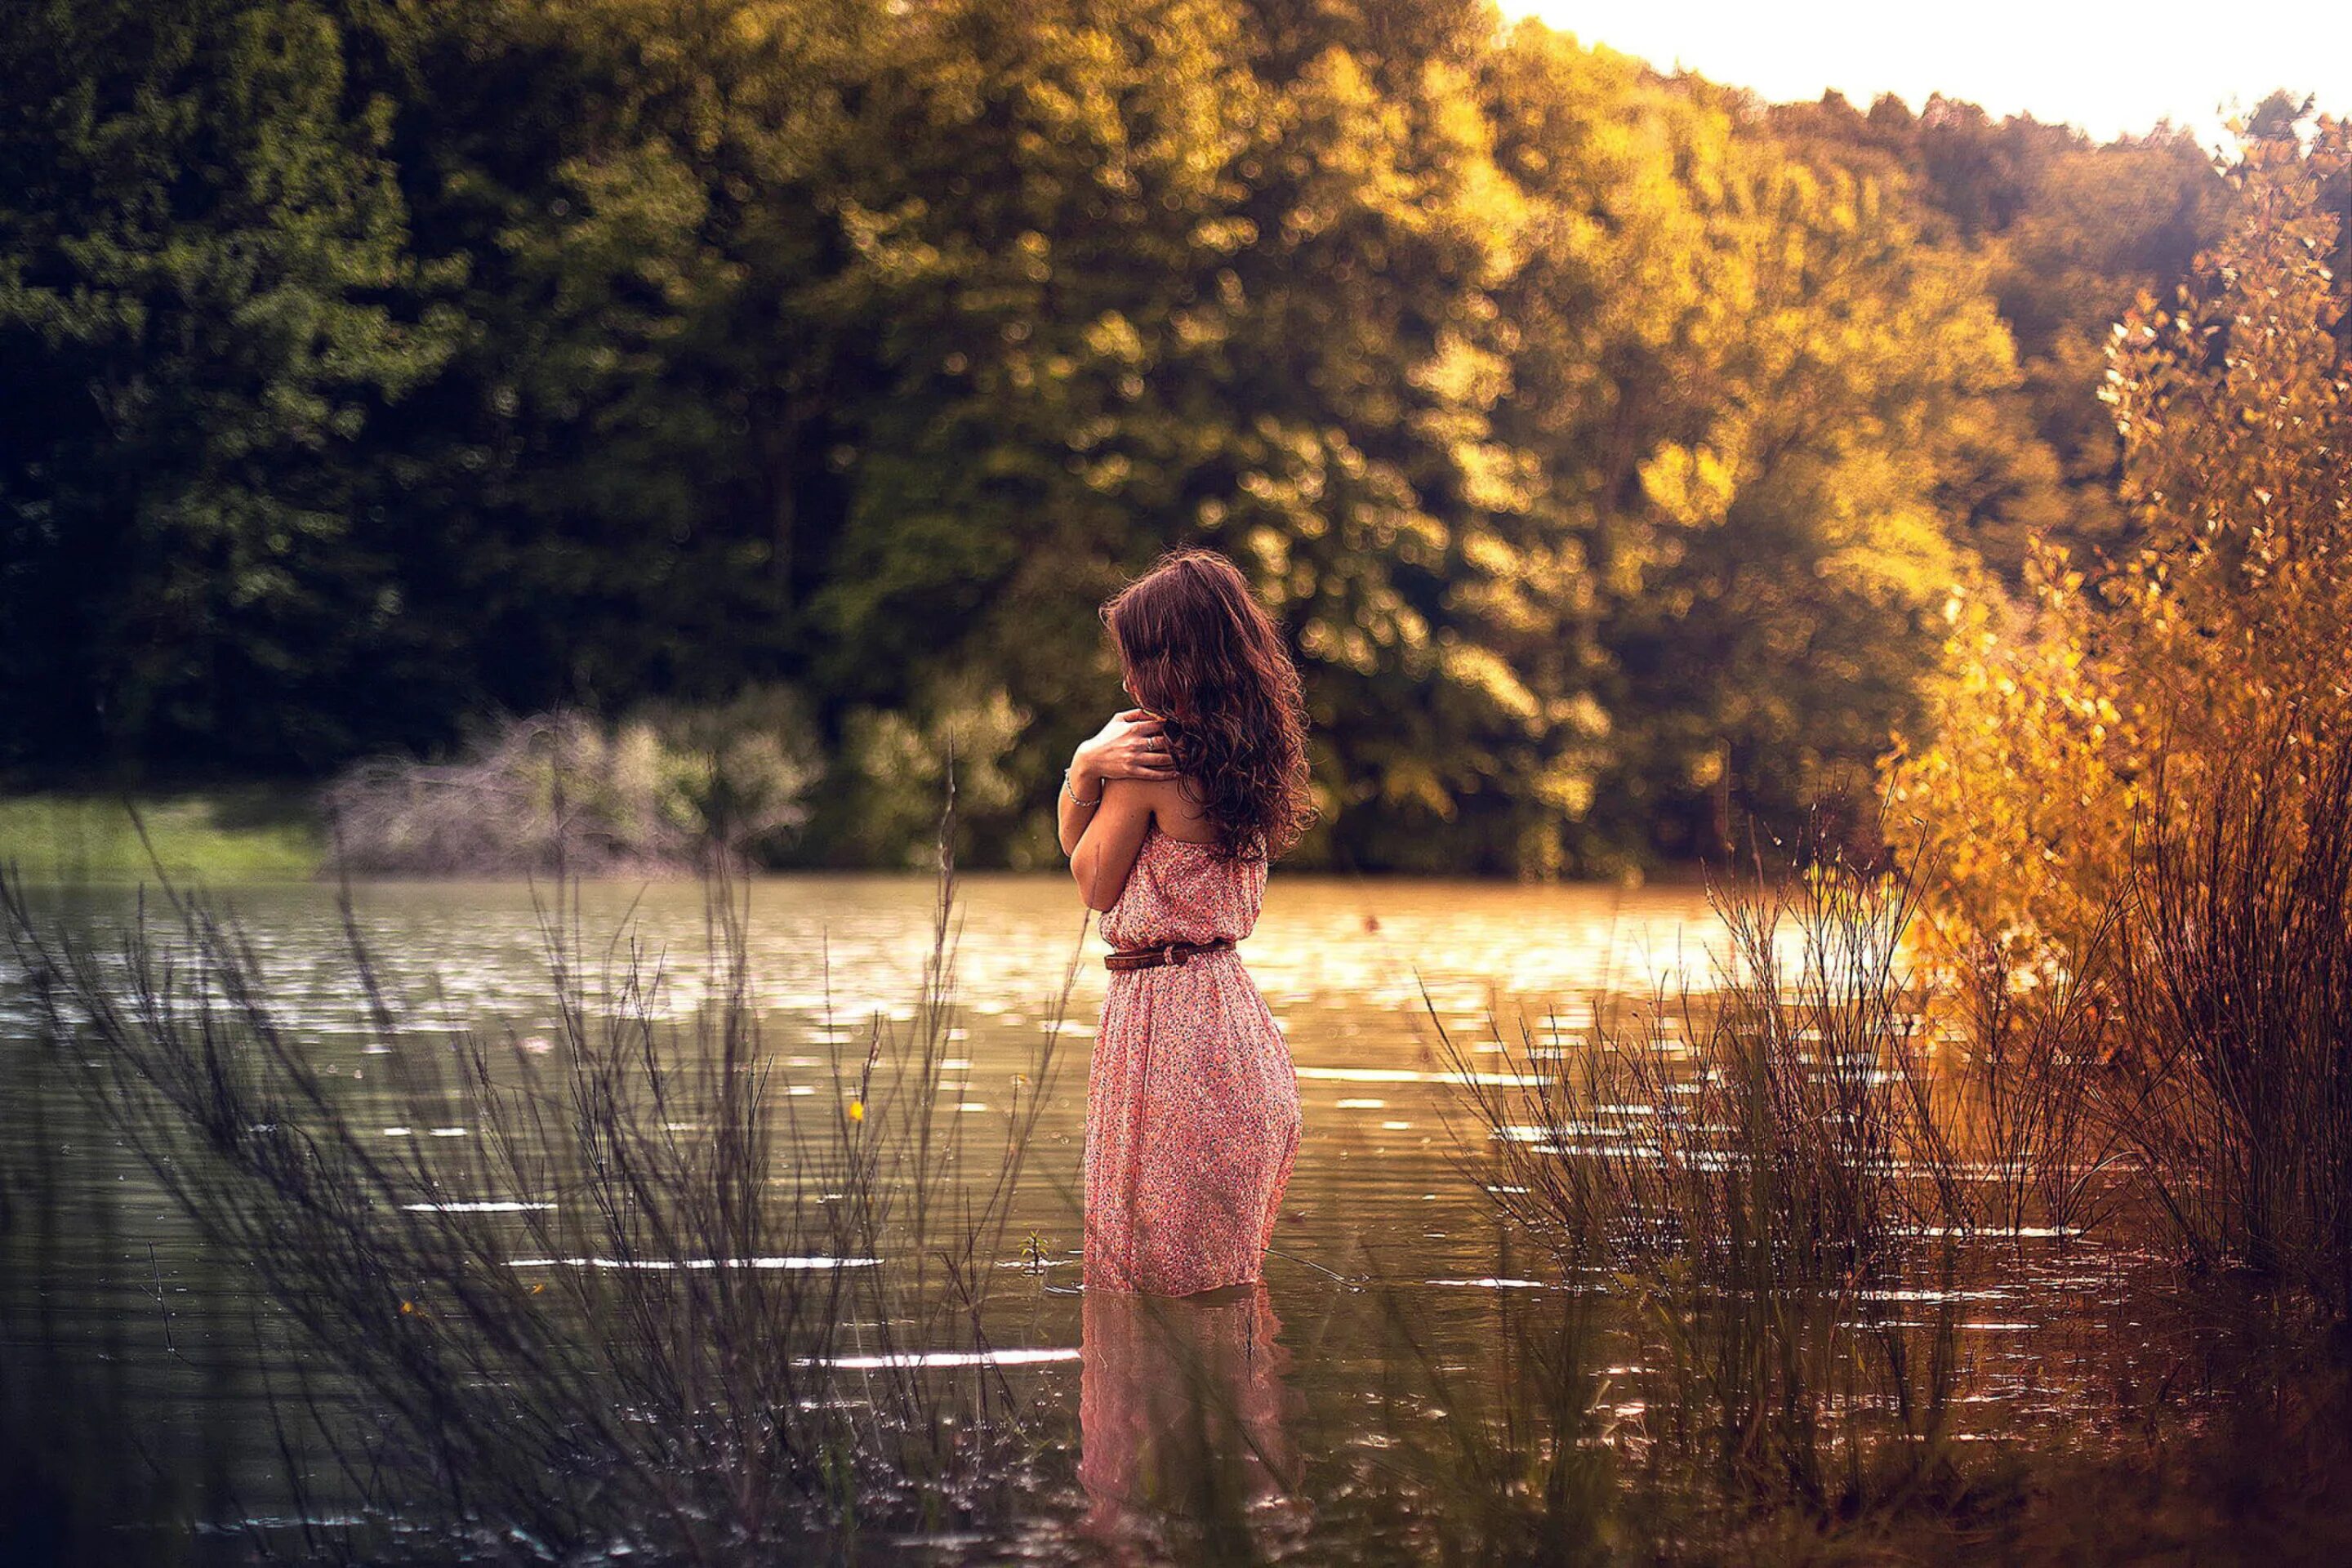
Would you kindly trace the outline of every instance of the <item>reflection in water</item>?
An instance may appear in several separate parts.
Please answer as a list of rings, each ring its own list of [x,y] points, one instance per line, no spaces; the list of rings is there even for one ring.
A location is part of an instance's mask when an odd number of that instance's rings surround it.
[[[1614,988],[1643,996],[1717,931],[1696,893],[1283,879],[1249,958],[1296,1053],[1308,1129],[1271,1267],[1289,1321],[1286,1349],[1264,1286],[1183,1300],[1075,1292],[1087,1045],[1105,973],[1082,964],[1057,1081],[1027,1077],[1078,936],[1064,882],[998,877],[966,887],[971,930],[936,1062],[938,1106],[957,1137],[992,1150],[1025,1123],[1031,1176],[1004,1237],[973,1262],[1000,1270],[970,1340],[879,1310],[851,1315],[787,1370],[867,1420],[880,1401],[953,1408],[957,1444],[913,1441],[838,1492],[857,1529],[915,1504],[947,1527],[902,1542],[909,1559],[1094,1563],[1563,1561],[1615,1534],[1628,1561],[1737,1561],[1759,1489],[1785,1502],[1801,1541],[1829,1513],[1936,1562],[2179,1555],[2184,1542],[2243,1538],[2251,1561],[2352,1561],[2347,1551],[2273,1550],[2352,1536],[2332,1504],[2352,1474],[2342,1340],[2315,1354],[2271,1306],[2192,1318],[2164,1278],[2063,1224],[1917,1227],[1962,1263],[1952,1279],[1833,1279],[1815,1320],[1795,1324],[1788,1292],[1618,1291],[1606,1275],[1501,1243],[1491,1201],[1644,1149],[1645,1098],[1573,1100],[1555,1117],[1463,1115],[1462,1089],[1516,1092],[1580,1069]],[[246,1561],[438,1537],[429,1510],[354,1514],[355,1478],[279,1447],[284,1415],[299,1449],[352,1401],[308,1361],[241,1261],[195,1231],[89,1098],[91,1056],[45,1049],[30,994],[0,949],[0,1563]],[[583,1200],[563,1181],[486,1179],[492,1134],[426,1093],[459,1026],[565,1068],[529,888],[390,885],[361,889],[359,915],[403,1026],[389,1038],[358,1015],[331,889],[241,889],[236,900],[305,1067],[338,1086],[374,1155],[449,1173],[400,1189],[402,1235],[438,1230],[588,1304],[703,1302],[831,1290],[864,1301],[898,1254],[832,1246],[833,1226],[768,1232],[775,1245],[614,1249],[570,1224]],[[781,1108],[843,1136],[876,1030],[916,1017],[929,948],[929,880],[814,877],[760,882],[751,956],[765,1068]],[[647,1009],[688,1023],[713,994],[697,888],[590,887],[582,924],[600,937],[633,920],[667,976]],[[58,927],[120,934],[127,894],[52,889],[41,908]],[[774,1173],[780,1202],[841,1203],[841,1171],[793,1145]],[[1458,1142],[1527,1158],[1529,1183],[1459,1180]],[[1083,1339],[1078,1488],[1068,1487],[1071,1344]],[[604,1433],[604,1394],[576,1382],[558,1406],[594,1415],[551,1430]],[[1700,1030],[1662,1018],[1660,1052],[1685,1060]],[[1846,1459],[1909,1453],[1924,1462],[1856,1476]],[[657,1123],[695,1146],[702,1122]],[[2151,1474],[2176,1500],[2150,1513]],[[1874,1448],[1851,1437],[1921,1434]]]
[[[1265,1286],[1261,1282],[1179,1299],[1089,1290],[1084,1300],[1080,1481],[1089,1506],[1086,1532],[1099,1547],[1115,1552],[1139,1551],[1162,1523],[1252,1555],[1266,1548],[1252,1536],[1292,1530],[1305,1521],[1292,1497],[1299,1479],[1286,1426],[1295,1398],[1286,1377],[1289,1361]]]

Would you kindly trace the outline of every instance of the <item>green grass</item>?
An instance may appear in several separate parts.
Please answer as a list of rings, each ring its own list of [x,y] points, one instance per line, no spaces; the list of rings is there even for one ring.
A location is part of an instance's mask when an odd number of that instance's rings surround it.
[[[245,786],[205,792],[131,797],[163,867],[173,878],[216,882],[305,879],[312,876],[323,858],[324,842],[315,814],[304,794],[267,786]],[[0,797],[0,865],[13,864],[26,881],[40,883],[121,882],[153,879],[154,868],[121,796],[112,795],[47,793]]]

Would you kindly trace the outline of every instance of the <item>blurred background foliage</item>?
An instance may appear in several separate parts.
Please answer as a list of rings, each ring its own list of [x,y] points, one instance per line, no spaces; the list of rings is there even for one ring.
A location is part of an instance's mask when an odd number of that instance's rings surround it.
[[[1301,858],[1336,868],[1603,875],[1717,849],[1748,819],[1779,826],[1822,800],[1868,804],[1898,735],[1914,803],[1958,786],[1916,773],[1937,726],[1966,722],[1988,657],[2074,679],[2084,636],[2044,614],[2063,599],[2089,625],[2137,625],[2117,573],[2156,573],[2255,458],[2182,432],[2234,429],[2179,345],[2250,284],[2196,283],[2198,253],[2225,239],[2278,244],[2277,178],[2303,180],[2309,226],[2343,195],[2279,105],[2252,181],[2167,129],[2113,144],[1946,100],[1770,106],[1454,0],[23,0],[0,25],[0,353],[14,395],[0,452],[0,762],[25,784],[324,779],[382,754],[483,760],[499,721],[644,752],[649,824],[694,819],[774,864],[899,864],[924,847],[951,756],[967,857],[1013,866],[1051,861],[1040,810],[1070,747],[1121,701],[1094,607],[1121,579],[1180,542],[1228,551],[1274,605],[1307,676],[1323,816]],[[2143,301],[2123,342],[2123,434],[2107,405],[2111,326]]]

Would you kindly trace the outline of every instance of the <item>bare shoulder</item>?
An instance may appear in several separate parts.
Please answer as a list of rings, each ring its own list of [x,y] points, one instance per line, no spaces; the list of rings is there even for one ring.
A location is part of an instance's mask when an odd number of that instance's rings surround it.
[[[1129,778],[1110,778],[1101,782],[1099,801],[1108,813],[1139,816],[1148,820],[1156,815],[1160,803],[1156,791],[1160,787],[1158,782]]]
[[[1170,837],[1199,842],[1213,840],[1216,836],[1214,826],[1203,810],[1197,794],[1184,778],[1135,782],[1149,794],[1147,797],[1156,824]]]

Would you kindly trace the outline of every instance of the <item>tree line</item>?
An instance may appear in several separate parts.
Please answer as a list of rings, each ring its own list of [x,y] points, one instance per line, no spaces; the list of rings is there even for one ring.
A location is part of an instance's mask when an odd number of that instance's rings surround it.
[[[806,756],[810,809],[786,856],[810,863],[890,861],[919,844],[951,757],[971,856],[1018,866],[1051,857],[1044,798],[1071,745],[1120,700],[1094,607],[1123,577],[1177,542],[1227,551],[1273,605],[1307,677],[1322,818],[1302,858],[1346,868],[1589,874],[1714,848],[1738,819],[1777,824],[1870,782],[1873,763],[1925,718],[1963,583],[2021,588],[2041,544],[2109,551],[2132,532],[2105,383],[2111,326],[2141,294],[2168,295],[2227,219],[2230,184],[2189,136],[2164,128],[2113,143],[1956,102],[1775,105],[1448,0],[24,0],[0,24],[0,761],[20,775],[324,774],[383,750],[444,751],[485,714],[729,708],[780,714]]]

